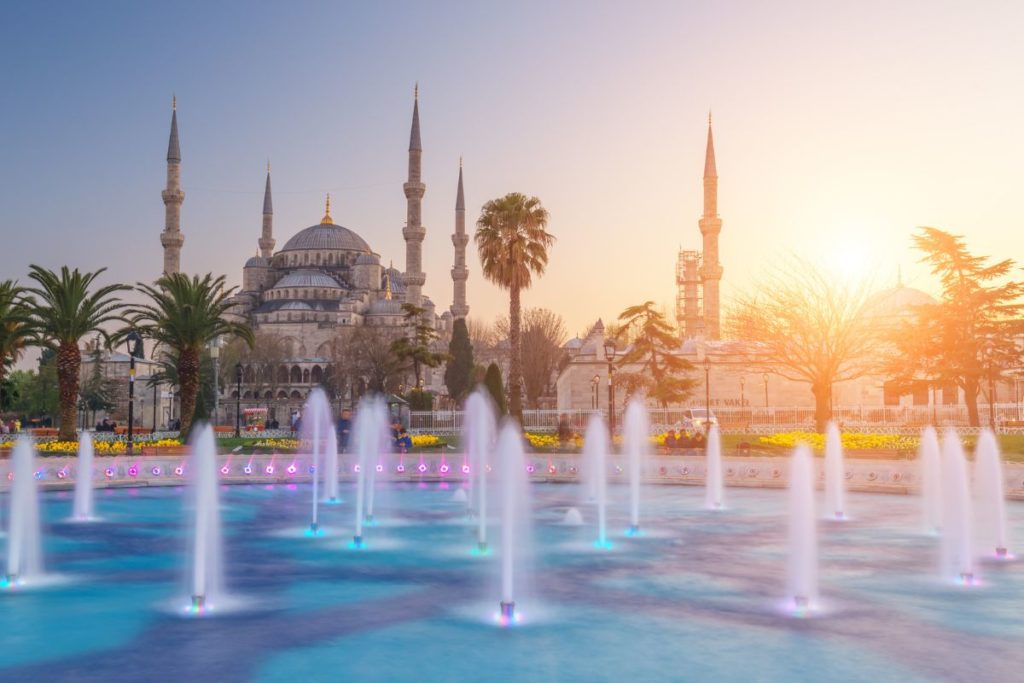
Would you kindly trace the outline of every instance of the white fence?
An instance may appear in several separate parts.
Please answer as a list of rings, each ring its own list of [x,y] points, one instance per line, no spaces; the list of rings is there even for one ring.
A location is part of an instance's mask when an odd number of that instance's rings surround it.
[[[924,425],[933,424],[943,427],[953,427],[964,432],[970,432],[967,408],[961,405],[951,406],[871,406],[841,407],[833,409],[833,417],[845,431],[862,431],[876,433],[917,433]],[[748,408],[719,408],[713,411],[723,432],[754,433],[771,433],[794,430],[814,431],[814,409],[800,407],[778,408]],[[579,410],[524,410],[523,415],[524,430],[535,432],[552,432],[556,430],[561,414],[567,417],[574,430],[583,431],[592,413],[605,411]],[[414,433],[453,434],[461,432],[463,412],[459,411],[414,412],[410,413],[410,431]],[[1002,432],[1024,431],[1023,406],[1016,404],[996,404],[994,410],[996,428]],[[649,410],[652,431],[663,431],[684,422],[684,409],[655,409]],[[988,404],[979,406],[980,423],[983,427],[992,424]],[[622,412],[616,409],[616,426],[622,425]]]

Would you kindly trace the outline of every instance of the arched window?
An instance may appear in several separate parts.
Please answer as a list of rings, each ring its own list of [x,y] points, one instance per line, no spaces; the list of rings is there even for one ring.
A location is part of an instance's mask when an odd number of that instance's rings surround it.
[[[273,394],[272,391],[268,390],[264,393],[263,399],[269,400],[273,398]]]
[[[302,382],[308,384],[310,381],[310,374],[309,369],[303,369],[302,374]]]
[[[302,395],[299,391],[295,390],[293,390],[290,395],[290,398],[294,400],[300,400],[302,399]]]
[[[311,379],[314,384],[318,384],[322,383],[323,379],[323,372],[321,366],[314,366],[311,375]]]
[[[301,383],[302,379],[302,373],[299,367],[296,365],[291,368],[290,377],[290,383],[295,384]]]
[[[282,384],[287,383],[289,375],[288,374],[288,369],[285,365],[278,366],[278,376],[277,381]]]
[[[277,397],[277,398],[282,400],[288,398],[288,393],[284,390],[279,390]]]

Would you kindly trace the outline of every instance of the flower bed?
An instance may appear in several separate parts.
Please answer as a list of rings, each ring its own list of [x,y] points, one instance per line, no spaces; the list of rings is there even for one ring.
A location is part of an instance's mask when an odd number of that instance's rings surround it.
[[[75,441],[40,440],[34,443],[37,452],[42,455],[77,455],[79,448],[79,442]],[[122,440],[98,440],[93,443],[94,454],[98,456],[114,456],[126,453],[127,447],[127,442]],[[164,438],[156,441],[136,442],[136,447],[161,448],[182,447],[180,440]],[[13,446],[15,441],[7,441],[0,444],[0,450],[10,450]]]
[[[916,450],[919,444],[919,437],[915,436],[892,434],[842,433],[841,439],[844,450],[892,450],[897,451]],[[758,442],[763,445],[784,448],[792,448],[798,443],[805,443],[817,450],[823,449],[825,444],[825,434],[799,431],[792,431],[758,437]]]

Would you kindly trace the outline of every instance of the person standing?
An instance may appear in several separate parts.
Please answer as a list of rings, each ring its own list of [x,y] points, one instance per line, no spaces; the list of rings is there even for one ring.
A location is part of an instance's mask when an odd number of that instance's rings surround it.
[[[343,453],[347,453],[352,425],[351,418],[351,412],[346,408],[341,411],[341,415],[337,422],[337,439],[339,451]]]

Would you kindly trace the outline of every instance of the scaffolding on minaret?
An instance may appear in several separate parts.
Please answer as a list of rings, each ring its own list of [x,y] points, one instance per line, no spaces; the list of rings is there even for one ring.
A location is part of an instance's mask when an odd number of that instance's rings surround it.
[[[696,338],[703,330],[703,307],[700,269],[702,260],[700,252],[681,249],[678,254],[676,273],[677,294],[676,301],[676,319],[683,339]]]

